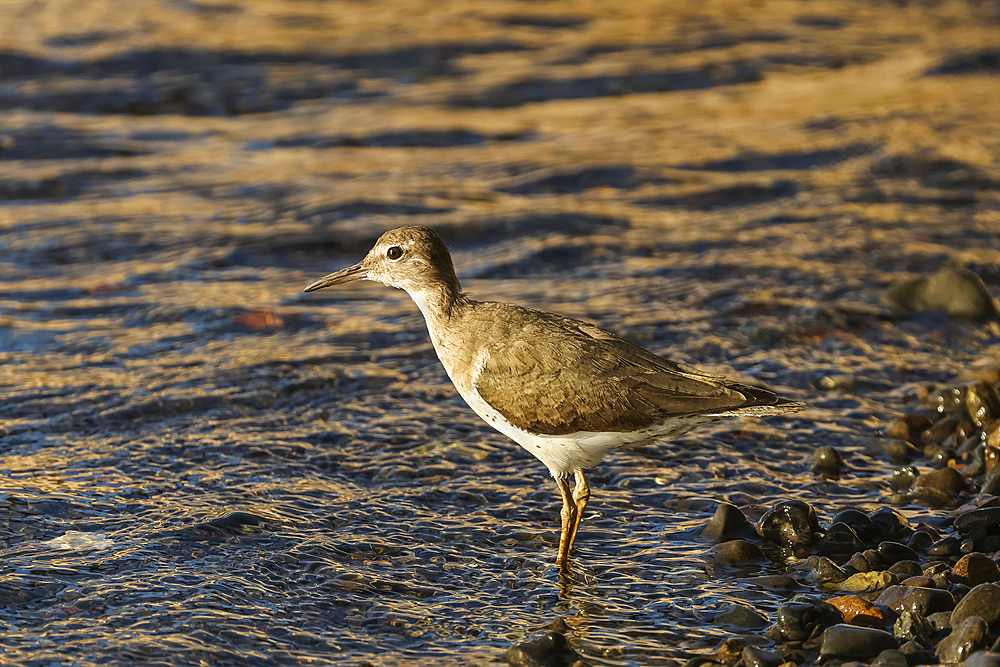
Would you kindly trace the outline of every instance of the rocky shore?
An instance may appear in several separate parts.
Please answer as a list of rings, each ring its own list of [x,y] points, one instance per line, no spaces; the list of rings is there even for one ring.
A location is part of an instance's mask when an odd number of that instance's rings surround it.
[[[884,450],[890,459],[906,463],[891,471],[889,504],[869,513],[849,508],[824,521],[815,505],[799,500],[780,501],[755,518],[731,503],[720,504],[713,518],[700,532],[700,538],[714,543],[703,555],[711,565],[748,572],[767,563],[772,573],[747,576],[757,585],[790,595],[773,616],[763,614],[750,605],[734,604],[719,612],[716,622],[747,628],[747,632],[728,638],[715,650],[689,659],[685,667],[788,667],[806,664],[868,664],[886,667],[960,663],[972,667],[1000,666],[1000,392],[993,378],[955,386],[921,387],[914,397],[922,407],[892,420],[884,429]],[[569,649],[559,630],[508,651],[504,660],[520,667],[587,664]],[[818,446],[813,458],[816,475],[837,477],[845,464],[837,448]],[[944,510],[910,521],[897,507],[906,506]]]

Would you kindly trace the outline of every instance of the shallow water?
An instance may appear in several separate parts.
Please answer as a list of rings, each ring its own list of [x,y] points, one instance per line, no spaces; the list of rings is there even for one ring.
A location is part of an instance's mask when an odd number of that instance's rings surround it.
[[[796,591],[770,589],[752,577],[788,569],[784,556],[746,571],[717,570],[695,537],[722,499],[737,503],[753,519],[781,498],[807,499],[827,521],[844,507],[875,508],[890,496],[882,425],[912,402],[913,388],[997,366],[998,328],[928,316],[894,319],[878,303],[889,281],[964,261],[1000,295],[1000,83],[996,52],[1000,29],[995,3],[742,2],[601,4],[268,2],[121,4],[92,2],[2,5],[5,44],[0,53],[0,542],[3,664],[482,664],[562,617],[575,650],[594,665],[677,664],[740,630],[712,620],[729,602],[746,602],[767,613]],[[811,407],[791,417],[714,423],[678,440],[616,453],[590,472],[594,494],[576,551],[576,581],[561,588],[553,562],[558,526],[558,495],[540,463],[479,421],[461,401],[435,358],[418,312],[404,294],[371,283],[300,295],[310,280],[359,259],[382,230],[402,224],[430,224],[450,243],[463,285],[477,297],[512,301],[594,321],[678,360],[771,386]],[[831,444],[845,454],[850,470],[836,481],[811,472],[812,452]],[[950,508],[903,507],[917,521],[947,516]],[[824,390],[822,380],[848,378],[846,389]]]

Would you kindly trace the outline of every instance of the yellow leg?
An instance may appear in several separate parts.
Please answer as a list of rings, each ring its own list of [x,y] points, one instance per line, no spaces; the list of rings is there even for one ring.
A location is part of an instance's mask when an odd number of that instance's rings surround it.
[[[575,506],[576,514],[569,540],[569,545],[567,549],[567,553],[571,552],[581,523],[583,518],[584,512],[590,498],[590,489],[585,477],[582,468],[575,471],[576,484],[572,493],[572,497]]]
[[[573,527],[577,520],[576,504],[567,478],[555,478],[562,497],[563,504],[561,512],[561,530],[557,562],[561,572],[566,573],[569,569],[569,554],[572,544],[572,535]]]

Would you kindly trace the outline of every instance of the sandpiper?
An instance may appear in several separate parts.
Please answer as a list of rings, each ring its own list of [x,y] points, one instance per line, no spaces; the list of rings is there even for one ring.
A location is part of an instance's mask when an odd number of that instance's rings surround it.
[[[407,226],[385,232],[361,262],[325,276],[304,288],[305,293],[363,278],[405,290],[423,314],[434,349],[460,395],[479,416],[544,463],[555,480],[562,498],[561,529],[557,560],[561,572],[568,573],[570,553],[591,493],[583,471],[599,462],[609,450],[658,438],[675,438],[697,426],[725,417],[773,415],[797,410],[802,404],[779,398],[771,390],[737,383],[667,360],[592,324],[507,303],[474,301],[462,292],[448,249],[435,232],[425,227]]]

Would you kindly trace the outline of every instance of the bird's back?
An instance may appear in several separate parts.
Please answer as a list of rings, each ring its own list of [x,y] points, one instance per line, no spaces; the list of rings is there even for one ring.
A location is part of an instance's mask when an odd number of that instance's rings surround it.
[[[670,361],[616,335],[591,324],[549,313],[498,302],[475,302],[466,300],[453,314],[447,328],[464,333],[449,336],[455,347],[445,355],[462,362],[444,365],[463,396],[471,389],[509,422],[522,429],[545,435],[560,435],[578,432],[625,432],[644,429],[672,418],[702,415],[707,418],[743,414],[777,414],[797,407],[766,389],[739,384]]]

